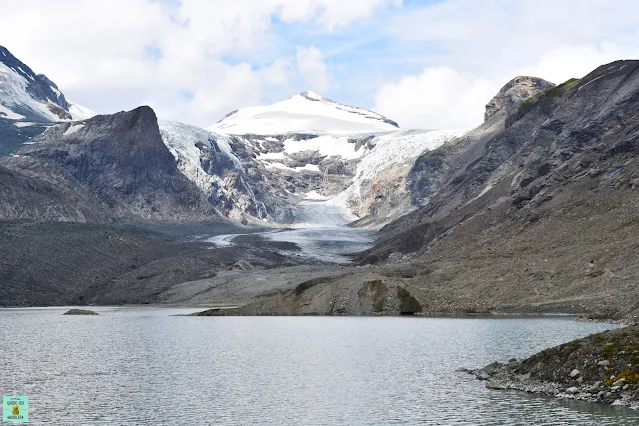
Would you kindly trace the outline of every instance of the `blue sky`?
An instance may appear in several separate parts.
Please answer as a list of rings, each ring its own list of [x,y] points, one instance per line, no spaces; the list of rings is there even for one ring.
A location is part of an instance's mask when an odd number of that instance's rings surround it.
[[[559,83],[571,77],[582,77],[597,66],[618,59],[639,57],[639,3],[629,0],[238,0],[118,0],[106,2],[30,0],[0,0],[4,13],[0,14],[0,42],[35,70],[49,75],[71,100],[105,114],[146,104],[152,106],[160,117],[202,126],[213,124],[230,111],[245,106],[276,102],[308,88],[337,101],[373,109],[399,122],[402,127],[441,128],[469,128],[481,123],[485,103],[511,78],[522,74],[533,75]],[[60,22],[55,31],[50,30],[50,22]]]

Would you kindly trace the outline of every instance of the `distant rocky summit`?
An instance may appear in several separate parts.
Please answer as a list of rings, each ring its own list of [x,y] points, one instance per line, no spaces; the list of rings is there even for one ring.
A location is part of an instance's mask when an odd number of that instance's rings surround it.
[[[99,315],[98,313],[90,310],[78,309],[72,309],[62,314],[65,315]]]
[[[519,76],[508,82],[486,106],[484,120],[487,121],[499,111],[503,111],[508,115],[512,114],[519,106],[522,102],[541,92],[555,87],[556,85],[540,78],[525,76]]]
[[[17,58],[5,47],[0,46],[0,156],[8,155],[20,148],[22,144],[41,134],[53,123],[85,119],[96,115],[91,110],[68,101],[55,83],[42,74],[37,74],[28,66]]]
[[[639,409],[639,326],[632,326],[616,330],[599,333],[552,348],[548,349],[521,361],[513,360],[508,363],[493,363],[479,370],[470,371],[480,380],[486,380],[486,387],[497,390],[512,389],[555,396],[560,398],[573,399],[609,404],[615,406],[627,406],[634,409]]]

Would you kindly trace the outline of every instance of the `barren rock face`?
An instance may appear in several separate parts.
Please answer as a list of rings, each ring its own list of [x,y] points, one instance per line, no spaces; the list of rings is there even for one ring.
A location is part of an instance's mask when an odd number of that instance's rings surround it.
[[[519,76],[508,82],[486,106],[485,117],[485,122],[499,111],[504,110],[508,116],[516,110],[519,105],[525,100],[549,88],[554,87],[556,85],[540,78],[524,76]]]

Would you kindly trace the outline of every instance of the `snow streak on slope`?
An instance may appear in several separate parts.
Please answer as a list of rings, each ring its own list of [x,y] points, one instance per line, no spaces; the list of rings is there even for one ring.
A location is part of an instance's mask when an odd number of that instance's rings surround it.
[[[74,121],[79,121],[88,119],[93,117],[98,114],[86,107],[73,103],[69,102],[70,107],[69,108],[69,112],[73,118]]]
[[[252,134],[259,135],[277,135],[294,133],[313,134],[348,135],[361,134],[377,134],[397,130],[398,126],[395,122],[369,110],[343,105],[322,97],[312,92],[304,92],[288,99],[268,106],[253,107],[243,108],[230,114],[209,129],[229,134],[240,135]]]

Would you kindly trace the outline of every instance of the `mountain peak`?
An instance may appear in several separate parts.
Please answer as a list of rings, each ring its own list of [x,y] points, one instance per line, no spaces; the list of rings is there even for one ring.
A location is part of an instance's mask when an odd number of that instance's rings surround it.
[[[297,133],[312,134],[352,135],[363,134],[377,134],[393,131],[399,128],[396,122],[367,109],[342,104],[324,97],[312,91],[304,91],[285,100],[270,105],[242,108],[229,114],[208,130],[230,134],[239,135],[253,134],[258,135],[276,135]]]
[[[555,87],[555,84],[547,81],[540,78],[528,76],[519,76],[514,78],[504,85],[491,101],[486,106],[485,117],[485,121],[487,121],[496,114],[501,111],[505,111],[507,115],[515,111],[518,106],[525,100],[548,88]]]
[[[301,96],[307,99],[315,101],[320,101],[325,99],[327,99],[322,96],[312,91],[305,91],[298,94]]]
[[[68,102],[56,84],[43,74],[37,74],[28,66],[13,55],[7,48],[0,46],[0,85],[4,88],[0,92],[0,118],[15,120],[25,120],[29,122],[44,123],[85,119],[95,114],[87,109]]]

